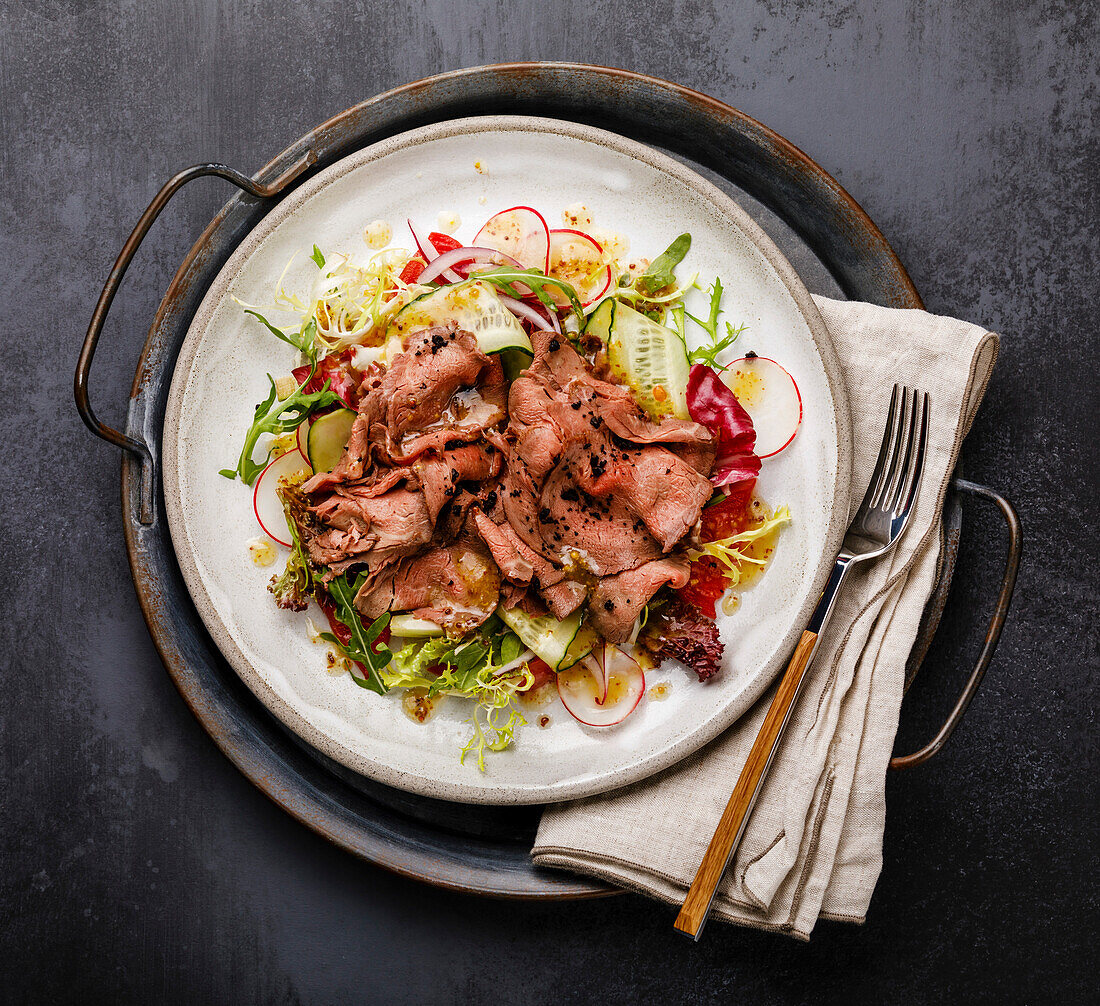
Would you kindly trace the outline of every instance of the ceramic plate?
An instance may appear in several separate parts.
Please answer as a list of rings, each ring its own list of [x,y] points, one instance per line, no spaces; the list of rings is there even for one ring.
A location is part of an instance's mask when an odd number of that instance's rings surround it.
[[[271,712],[306,741],[351,769],[393,786],[433,797],[475,803],[542,803],[589,795],[639,780],[678,761],[720,733],[749,707],[781,669],[812,609],[840,540],[847,513],[849,429],[844,395],[829,337],[809,295],[776,247],[736,204],[711,184],[662,153],[610,133],[572,123],[524,117],[482,117],[427,126],[358,151],[310,179],[274,208],[232,255],[203,300],[181,350],[168,401],[162,446],[165,495],[171,533],[185,579],[206,626],[234,669]],[[691,253],[682,268],[724,281],[726,319],[747,325],[739,346],[780,360],[798,380],[804,404],[803,425],[791,448],[764,462],[758,491],[771,504],[787,503],[793,516],[769,568],[733,615],[718,618],[726,649],[723,673],[703,686],[684,668],[667,664],[648,675],[648,684],[669,683],[663,701],[648,699],[618,727],[598,729],[578,725],[557,701],[531,708],[512,748],[489,756],[484,774],[457,755],[468,734],[466,702],[448,697],[425,725],[406,717],[398,694],[378,696],[324,670],[325,648],[308,640],[305,615],[278,610],[266,588],[275,568],[254,566],[246,543],[257,534],[248,489],[217,474],[234,463],[256,402],[267,395],[267,374],[287,374],[295,354],[244,314],[238,302],[267,304],[288,261],[298,254],[284,281],[288,288],[308,289],[311,246],[366,257],[363,226],[377,219],[391,223],[397,244],[407,243],[406,217],[432,230],[440,213],[459,215],[458,236],[469,240],[490,213],[518,204],[534,205],[555,227],[564,209],[581,201],[599,226],[628,236],[632,254],[652,258],[683,230],[693,234]]]

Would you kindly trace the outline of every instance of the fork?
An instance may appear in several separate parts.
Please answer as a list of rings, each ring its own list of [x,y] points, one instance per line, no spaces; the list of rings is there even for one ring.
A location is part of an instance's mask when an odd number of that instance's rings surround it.
[[[675,928],[698,941],[720,882],[743,835],[747,821],[782,738],[840,588],[849,571],[859,563],[880,557],[895,545],[911,517],[924,466],[927,441],[928,393],[895,384],[879,455],[865,496],[845,535],[843,544],[819,601],[789,663],[732,794],[675,921]]]

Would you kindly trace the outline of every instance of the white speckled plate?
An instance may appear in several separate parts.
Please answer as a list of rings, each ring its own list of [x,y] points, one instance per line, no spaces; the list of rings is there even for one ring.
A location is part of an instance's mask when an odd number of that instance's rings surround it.
[[[194,318],[180,355],[169,396],[162,446],[165,496],[173,541],[189,590],[208,629],[236,671],[273,714],[307,741],[346,766],[393,786],[438,798],[475,803],[542,803],[589,795],[639,780],[678,761],[712,739],[746,710],[779,672],[805,624],[838,546],[847,512],[849,433],[846,402],[827,331],[807,292],[779,251],[749,217],[713,185],[663,154],[608,132],[551,119],[485,116],[421,128],[358,151],[302,185],[262,220],[226,263]],[[769,568],[732,617],[719,618],[727,655],[722,675],[702,686],[683,668],[666,665],[648,677],[672,685],[664,701],[647,700],[620,726],[600,730],[578,725],[557,701],[532,710],[512,749],[489,756],[485,774],[457,757],[468,732],[466,702],[446,698],[426,725],[404,715],[398,693],[380,697],[324,670],[325,649],[306,638],[306,615],[280,611],[266,588],[273,569],[254,566],[245,543],[257,533],[248,489],[217,474],[234,463],[256,402],[267,393],[266,373],[289,373],[295,354],[245,315],[234,299],[267,304],[290,256],[313,247],[367,256],[362,228],[377,218],[392,223],[396,244],[407,243],[406,216],[431,230],[441,210],[460,215],[459,237],[469,240],[491,212],[518,204],[534,205],[554,227],[564,208],[578,201],[590,208],[596,225],[629,236],[632,254],[653,258],[679,233],[690,230],[694,244],[682,268],[724,281],[726,318],[748,326],[740,348],[778,359],[797,378],[804,402],[804,424],[791,448],[764,462],[758,490],[772,504],[788,503],[793,516]],[[313,264],[301,253],[285,282],[305,286]]]

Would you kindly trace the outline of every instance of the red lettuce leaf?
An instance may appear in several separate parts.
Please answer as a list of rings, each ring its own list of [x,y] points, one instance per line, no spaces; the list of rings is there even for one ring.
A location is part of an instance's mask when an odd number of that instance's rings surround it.
[[[695,672],[701,682],[714,676],[721,669],[724,646],[719,637],[717,625],[698,609],[680,598],[675,598],[640,635],[638,641],[658,665],[666,659],[677,659]]]
[[[755,452],[756,434],[750,417],[715,371],[701,364],[694,364],[690,370],[687,388],[687,404],[692,419],[708,428],[717,440],[717,457],[710,479],[715,486],[724,486],[755,478],[759,475],[761,463]]]
[[[361,379],[357,372],[352,368],[351,361],[353,350],[349,349],[326,356],[320,360],[312,378],[305,389],[307,393],[320,391],[326,380],[330,381],[329,387],[344,403],[348,408],[357,411],[359,398],[358,391]],[[292,375],[299,384],[309,375],[309,365],[292,369]]]

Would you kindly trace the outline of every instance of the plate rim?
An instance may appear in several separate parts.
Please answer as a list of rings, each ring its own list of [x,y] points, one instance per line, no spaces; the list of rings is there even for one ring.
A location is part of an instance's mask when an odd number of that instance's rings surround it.
[[[189,593],[207,631],[234,671],[267,710],[306,743],[354,771],[376,781],[415,794],[462,803],[494,805],[546,804],[595,795],[643,780],[678,763],[720,735],[752,705],[779,674],[807,620],[838,549],[847,523],[851,437],[846,393],[830,335],[806,287],[773,241],[731,197],[705,178],[662,151],[609,130],[548,116],[494,114],[453,118],[402,131],[347,154],[305,182],[247,232],[206,289],[188,327],[173,370],[160,444],[165,506],[174,550]],[[825,545],[809,591],[771,661],[727,705],[699,727],[660,750],[598,777],[537,785],[468,786],[460,782],[442,783],[363,756],[324,734],[268,685],[228,632],[204,584],[185,536],[176,463],[180,416],[186,380],[200,341],[197,337],[226,292],[215,293],[226,276],[231,283],[232,267],[248,255],[294,208],[344,174],[398,150],[440,138],[487,131],[531,131],[563,135],[625,153],[674,178],[712,203],[745,234],[775,271],[805,321],[826,376],[837,432],[837,462]]]

